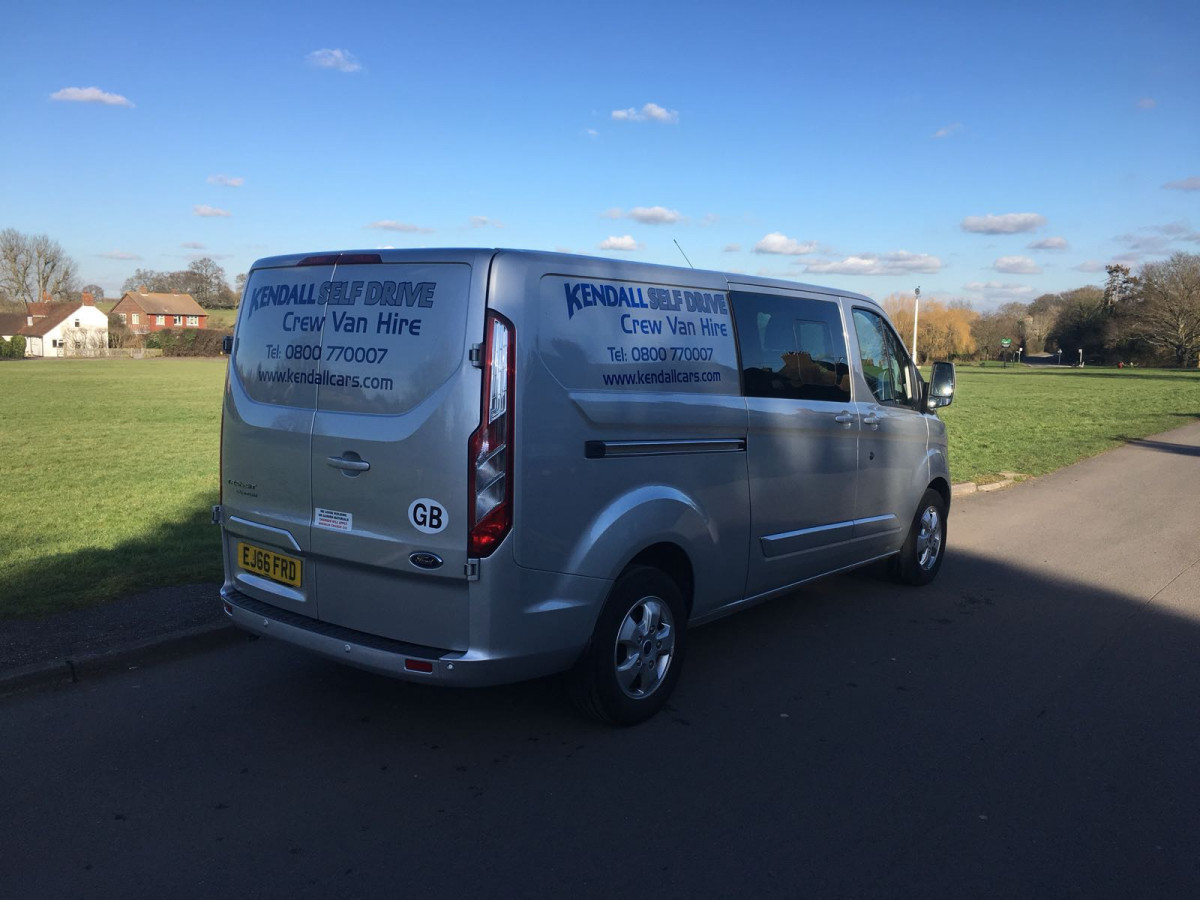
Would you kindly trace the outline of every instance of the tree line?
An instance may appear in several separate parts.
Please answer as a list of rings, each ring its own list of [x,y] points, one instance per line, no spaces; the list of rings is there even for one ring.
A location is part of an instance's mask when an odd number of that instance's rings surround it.
[[[1029,303],[1011,302],[983,313],[958,300],[947,304],[922,298],[917,316],[917,353],[923,363],[935,359],[992,360],[1016,355],[1019,347],[1025,355],[1051,352],[1065,363],[1156,365],[1182,367],[1200,366],[1200,255],[1178,252],[1165,260],[1143,264],[1136,274],[1126,265],[1107,265],[1105,287],[1085,286],[1068,291],[1044,294]],[[912,340],[914,295],[893,294],[882,302],[907,345]]]
[[[1163,261],[1144,263],[1136,274],[1124,264],[1108,265],[1105,287],[1087,286],[1041,296],[1029,303],[1012,302],[983,313],[960,301],[921,300],[918,316],[917,350],[922,363],[935,359],[992,360],[1022,349],[1025,354],[1060,353],[1062,361],[1109,364],[1128,363],[1184,367],[1200,365],[1200,255],[1180,252]],[[84,292],[102,299],[104,290],[96,284],[81,285],[76,263],[48,235],[27,235],[10,228],[0,231],[0,309],[23,309],[25,304],[42,300],[78,301]],[[234,289],[228,285],[223,267],[206,256],[175,272],[138,269],[123,283],[123,290],[190,293],[203,308],[236,308],[246,276],[238,274]],[[913,295],[892,294],[882,302],[906,343],[911,340],[913,325]]]
[[[29,235],[8,227],[0,232],[0,309],[23,310],[26,304],[46,300],[61,302],[79,302],[85,292],[99,300],[104,297],[104,289],[96,284],[83,284],[78,274],[78,266],[57,241],[46,235]],[[235,288],[229,287],[224,269],[211,258],[205,257],[193,261],[184,269],[173,271],[158,271],[138,268],[123,284],[122,291],[140,290],[189,293],[204,308],[235,308],[246,276],[238,275]]]

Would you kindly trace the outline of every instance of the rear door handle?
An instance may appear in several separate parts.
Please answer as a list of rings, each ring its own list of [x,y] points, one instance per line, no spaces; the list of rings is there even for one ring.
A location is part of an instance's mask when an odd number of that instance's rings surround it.
[[[332,467],[353,472],[364,472],[370,470],[370,463],[361,459],[337,456],[327,458],[327,462]]]
[[[841,424],[846,428],[848,428],[854,423],[854,415],[848,412],[844,412],[834,417],[835,421]]]
[[[876,431],[881,420],[873,413],[868,413],[862,420],[863,425],[867,426]]]

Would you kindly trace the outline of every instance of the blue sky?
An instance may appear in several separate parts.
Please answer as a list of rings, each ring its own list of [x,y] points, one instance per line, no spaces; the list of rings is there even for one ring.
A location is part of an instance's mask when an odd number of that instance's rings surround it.
[[[113,295],[136,268],[178,269],[200,254],[215,258],[232,278],[261,256],[290,252],[376,247],[495,246],[547,249],[683,264],[676,240],[697,267],[765,274],[859,291],[878,298],[921,285],[923,297],[970,300],[978,310],[1104,280],[1104,262],[1138,263],[1200,246],[1200,3],[815,4],[789,3],[304,3],[245,5],[217,1],[201,5],[37,2],[7,10],[0,40],[0,226],[54,236],[78,262],[81,276]]]

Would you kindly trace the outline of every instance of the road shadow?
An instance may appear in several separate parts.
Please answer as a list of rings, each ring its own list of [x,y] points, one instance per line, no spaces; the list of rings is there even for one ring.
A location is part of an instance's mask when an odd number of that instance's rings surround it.
[[[491,689],[452,690],[402,683],[341,666],[265,639],[106,680],[104,689],[65,689],[57,698],[87,765],[55,782],[80,829],[71,846],[104,846],[116,803],[126,821],[162,822],[172,809],[191,810],[167,829],[135,831],[143,854],[175,861],[210,894],[252,874],[283,893],[333,889],[346,869],[357,873],[351,894],[386,894],[398,871],[436,895],[465,884],[502,896],[534,883],[541,895],[607,896],[614,859],[632,871],[654,872],[665,896],[1104,896],[1196,896],[1200,886],[1194,835],[1200,756],[1200,626],[1167,590],[1153,603],[1022,565],[952,550],[936,583],[922,590],[896,586],[874,569],[828,580],[692,632],[685,673],[667,711],[636,729],[611,729],[580,718],[568,708],[556,678]],[[34,894],[53,895],[84,851],[63,847],[57,829],[25,825],[13,850]],[[7,705],[6,766],[0,781],[17,809],[27,799],[11,736],[37,741],[44,726],[28,700]],[[115,855],[99,885],[137,876],[142,855]],[[92,770],[106,773],[103,793],[83,784]]]
[[[1130,437],[1121,435],[1115,438],[1130,446],[1170,453],[1200,457],[1200,447],[1193,445],[1178,444],[1169,442]]]

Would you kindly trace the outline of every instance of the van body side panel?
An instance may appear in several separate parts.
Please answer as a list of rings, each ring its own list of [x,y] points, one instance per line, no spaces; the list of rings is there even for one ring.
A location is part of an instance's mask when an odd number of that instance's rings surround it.
[[[745,485],[745,406],[739,394],[731,318],[723,278],[712,273],[681,273],[694,280],[674,284],[663,276],[677,271],[629,263],[556,257],[509,258],[500,253],[494,268],[489,304],[517,323],[518,383],[514,560],[521,566],[612,581],[638,552],[658,542],[676,544],[694,566],[697,608],[740,598],[744,580],[748,501]]]

